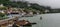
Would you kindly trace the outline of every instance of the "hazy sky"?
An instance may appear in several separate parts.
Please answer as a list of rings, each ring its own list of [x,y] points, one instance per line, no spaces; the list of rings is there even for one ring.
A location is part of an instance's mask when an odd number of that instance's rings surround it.
[[[60,8],[60,0],[25,0],[33,3],[37,3],[41,5],[47,6],[51,6],[53,8]]]
[[[60,8],[60,0],[27,0],[27,1],[40,4],[41,5],[47,6],[51,6],[53,8]]]

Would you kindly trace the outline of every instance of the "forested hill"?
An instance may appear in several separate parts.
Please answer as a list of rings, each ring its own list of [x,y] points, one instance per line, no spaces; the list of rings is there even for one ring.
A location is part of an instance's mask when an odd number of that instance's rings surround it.
[[[50,7],[48,6],[42,6],[36,3],[32,3],[19,1],[17,2],[13,1],[13,2],[9,0],[0,0],[0,4],[3,4],[5,6],[10,6],[20,8],[30,8],[38,10],[46,9],[50,9]]]

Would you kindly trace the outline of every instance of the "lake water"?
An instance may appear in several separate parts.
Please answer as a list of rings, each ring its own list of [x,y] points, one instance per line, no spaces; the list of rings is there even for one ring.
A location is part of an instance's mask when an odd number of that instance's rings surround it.
[[[25,20],[29,20],[31,22],[36,22],[37,24],[36,25],[32,25],[32,27],[60,27],[60,13],[54,13],[50,14],[44,14],[38,15],[31,17],[26,17],[20,18],[20,20],[25,19]],[[41,17],[42,15],[42,20],[40,19]]]
[[[23,20],[24,19],[30,21],[32,24],[34,22],[38,24],[32,25],[32,27],[41,27],[42,23],[40,19],[40,16],[42,15],[35,15],[32,17],[25,17],[19,18],[19,20]],[[12,16],[20,16],[18,15],[9,15],[8,17],[12,18]]]
[[[46,14],[36,15],[32,17],[23,17],[18,19],[21,20],[23,19],[28,20],[28,21],[38,23],[36,25],[32,25],[32,27],[60,27],[60,13],[54,13],[50,14]],[[42,21],[41,19],[42,16]]]
[[[40,15],[35,15],[37,16],[29,17],[25,17],[18,19],[20,20],[24,19],[30,21],[30,22],[34,22],[38,24],[35,25],[32,25],[32,27],[41,27],[41,23],[42,24],[40,20]]]

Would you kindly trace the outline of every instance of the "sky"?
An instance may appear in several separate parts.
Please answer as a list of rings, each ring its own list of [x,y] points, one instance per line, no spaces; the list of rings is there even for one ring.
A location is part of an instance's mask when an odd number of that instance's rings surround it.
[[[60,8],[60,0],[26,0],[33,3],[38,3],[39,5],[50,6],[52,8]]]
[[[52,8],[60,8],[60,0],[26,0],[24,1],[29,1],[31,3],[38,3],[40,5],[46,6],[50,6]]]

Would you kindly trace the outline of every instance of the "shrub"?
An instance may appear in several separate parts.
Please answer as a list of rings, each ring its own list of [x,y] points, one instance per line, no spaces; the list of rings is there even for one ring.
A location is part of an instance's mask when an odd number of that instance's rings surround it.
[[[5,15],[6,14],[0,13],[0,17],[4,17]]]
[[[0,10],[6,10],[7,7],[0,7]]]

